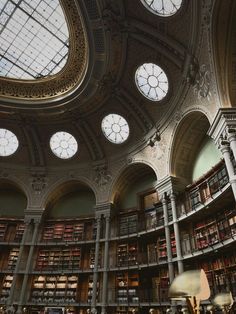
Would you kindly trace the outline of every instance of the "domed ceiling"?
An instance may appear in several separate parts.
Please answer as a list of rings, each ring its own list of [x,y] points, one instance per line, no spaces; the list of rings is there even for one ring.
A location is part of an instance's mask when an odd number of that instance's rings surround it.
[[[8,38],[8,47],[1,56],[0,101],[0,128],[4,130],[0,134],[0,139],[6,147],[11,140],[7,138],[4,129],[8,130],[17,136],[17,147],[12,155],[2,152],[0,158],[6,163],[14,161],[20,165],[43,166],[57,166],[82,162],[95,162],[113,157],[119,158],[143,146],[155,134],[164,130],[187,94],[191,81],[191,68],[195,64],[196,56],[199,52],[200,26],[204,9],[204,1],[172,0],[136,0],[111,1],[95,0],[60,0],[61,7],[54,8],[56,1],[47,0],[21,1],[11,1],[11,7],[6,8],[10,1],[5,1],[1,5],[1,16],[5,18],[1,40],[4,36]],[[29,21],[33,29],[36,24],[40,26],[34,37],[34,44],[27,43],[31,50],[31,64],[24,69],[20,57],[25,52],[24,59],[27,63],[26,49],[23,44],[20,52],[13,47],[20,43],[17,33],[9,44],[13,33],[7,32],[7,23],[13,23],[17,29],[23,27],[25,33],[29,32]],[[13,57],[14,49],[18,57],[10,60],[17,71],[7,69],[6,57]],[[20,10],[26,15],[25,21],[17,21],[16,12]],[[57,19],[59,15],[66,20],[60,24]]]

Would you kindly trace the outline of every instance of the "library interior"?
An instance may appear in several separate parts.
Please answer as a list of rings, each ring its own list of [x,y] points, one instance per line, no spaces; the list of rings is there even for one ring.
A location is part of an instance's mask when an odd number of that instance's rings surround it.
[[[0,0],[0,7],[0,228],[0,314],[90,314],[236,313],[236,205],[236,79],[236,5],[236,1],[229,0]],[[204,274],[209,288],[209,296],[192,310],[188,303],[196,275]],[[188,291],[174,298],[170,288],[175,286],[178,278],[190,274]]]

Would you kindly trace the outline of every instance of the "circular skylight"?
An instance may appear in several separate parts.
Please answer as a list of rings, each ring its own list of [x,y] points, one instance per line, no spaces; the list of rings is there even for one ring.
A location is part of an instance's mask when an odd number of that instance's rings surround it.
[[[126,141],[129,135],[129,127],[127,121],[121,116],[117,114],[110,114],[103,118],[101,125],[102,130],[105,136],[109,141],[113,143],[118,144],[122,143]]]
[[[76,140],[74,136],[73,136],[69,133],[63,131],[53,134],[50,140],[50,147],[53,153],[58,157],[62,159],[66,159],[70,158],[75,155],[78,149],[78,145]]]
[[[178,11],[181,6],[182,2],[182,0],[141,0],[141,1],[147,9],[149,9],[151,12],[160,16],[168,17],[173,15]]]
[[[10,131],[6,129],[0,128],[0,156],[8,156],[14,154],[17,149],[19,145],[18,139],[17,138],[15,134]]]
[[[159,101],[163,99],[166,95],[168,91],[169,84],[168,83],[168,79],[165,73],[158,65],[151,63],[145,63],[138,68],[136,72],[135,77],[136,84],[140,92],[147,98],[153,101]]]

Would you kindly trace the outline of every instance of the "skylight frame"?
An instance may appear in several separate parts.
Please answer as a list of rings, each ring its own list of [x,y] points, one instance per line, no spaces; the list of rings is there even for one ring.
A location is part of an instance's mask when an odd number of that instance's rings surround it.
[[[31,80],[55,75],[63,69],[68,59],[69,43],[69,34],[66,21],[59,0],[56,5],[56,0],[34,0],[30,1],[24,0],[5,0],[4,5],[2,1],[0,8],[0,23],[2,18],[3,25],[0,37],[2,44],[2,48],[4,52],[0,54],[0,73],[2,77],[16,79]],[[52,16],[56,17],[51,21]]]

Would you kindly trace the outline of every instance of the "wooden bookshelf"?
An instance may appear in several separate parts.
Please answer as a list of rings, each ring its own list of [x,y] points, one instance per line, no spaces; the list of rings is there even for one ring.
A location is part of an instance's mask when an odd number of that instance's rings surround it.
[[[88,279],[87,292],[87,301],[90,305],[91,304],[93,292],[93,286],[94,284],[93,279],[93,275],[89,275]],[[99,290],[99,281],[97,281],[97,288],[96,299],[98,302]]]
[[[24,233],[25,225],[23,222],[10,219],[9,218],[6,222],[5,220],[0,221],[0,242],[20,242]]]
[[[24,232],[25,228],[25,224],[23,223],[19,223],[18,225],[17,223],[16,230],[14,240],[14,242],[20,242],[22,239]]]
[[[138,291],[139,285],[139,277],[137,273],[119,272],[116,276],[116,291],[117,289],[116,298],[116,302],[119,304],[134,303],[138,303],[139,301]]]
[[[43,230],[42,237],[42,241],[65,242],[76,242],[84,239],[84,224],[83,222],[79,223],[72,223],[66,222],[68,223],[51,223],[46,225]]]
[[[155,302],[166,302],[168,299],[169,281],[168,273],[167,269],[162,269],[157,272],[157,276],[155,276],[151,277],[152,293],[152,300]]]
[[[134,242],[130,243],[118,244],[117,249],[117,266],[119,267],[121,266],[134,265],[138,264],[138,251],[137,242]]]
[[[4,242],[5,240],[7,228],[7,223],[1,222],[0,223],[0,242]]]
[[[78,275],[69,275],[51,276],[53,275],[47,276],[41,275],[39,276],[35,276],[33,280],[30,301],[36,304],[42,303],[51,304],[55,304],[53,303],[59,304],[70,303],[72,304],[76,302],[78,285]]]
[[[92,269],[94,268],[95,262],[95,247],[91,247],[89,253],[89,268]],[[101,247],[100,249],[99,247],[98,265],[98,267],[101,267],[102,257]]]
[[[136,233],[138,230],[138,216],[135,212],[135,214],[124,215],[120,216],[119,227],[119,234],[120,236],[129,234]]]
[[[8,274],[6,275],[5,275],[3,279],[1,288],[0,293],[0,302],[3,304],[5,304],[10,293],[10,291],[13,279],[13,275],[9,274]]]
[[[166,241],[165,236],[160,236],[157,241],[157,253],[158,257],[161,261],[161,259],[166,259],[167,257],[167,252]]]
[[[156,204],[154,209],[149,210],[147,211],[146,209],[145,213],[146,229],[147,230],[149,230],[155,228],[164,224],[163,212],[162,205],[158,204]]]
[[[60,270],[69,269],[80,269],[81,263],[81,249],[80,247],[62,248],[64,249],[57,247],[59,248],[53,248],[45,250],[45,249],[39,251],[38,254],[36,264],[36,270],[41,270],[41,271],[45,270],[56,269]]]
[[[8,264],[7,268],[10,270],[14,270],[18,259],[19,253],[19,248],[12,248],[10,251],[8,259]]]

